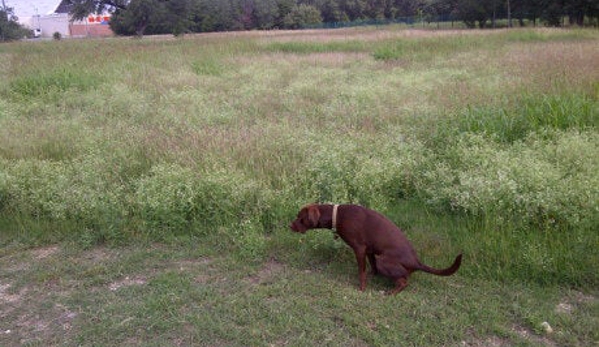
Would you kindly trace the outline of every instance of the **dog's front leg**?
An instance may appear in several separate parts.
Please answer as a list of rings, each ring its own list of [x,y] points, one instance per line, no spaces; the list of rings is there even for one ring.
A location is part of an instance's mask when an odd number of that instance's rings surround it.
[[[360,291],[364,291],[366,287],[366,253],[365,249],[357,248],[355,249],[354,250],[355,254],[358,265],[359,274],[360,286]]]

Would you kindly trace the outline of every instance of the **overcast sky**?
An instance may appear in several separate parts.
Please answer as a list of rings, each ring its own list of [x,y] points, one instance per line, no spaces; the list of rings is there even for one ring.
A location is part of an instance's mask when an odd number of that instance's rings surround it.
[[[10,7],[14,9],[14,14],[18,17],[30,17],[36,15],[44,15],[52,13],[56,8],[60,4],[61,0],[3,0],[7,7]],[[1,1],[0,4],[1,7]]]

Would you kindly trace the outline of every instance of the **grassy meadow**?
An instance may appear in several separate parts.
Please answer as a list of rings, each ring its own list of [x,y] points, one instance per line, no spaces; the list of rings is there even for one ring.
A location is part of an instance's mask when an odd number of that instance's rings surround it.
[[[591,346],[599,343],[599,274],[599,30],[526,29],[500,30],[417,30],[390,26],[323,30],[224,33],[158,38],[19,42],[0,45],[0,346],[445,346]],[[357,271],[352,251],[325,230],[295,236],[287,227],[301,206],[311,202],[358,203],[381,211],[403,228],[426,264],[446,268],[458,252],[465,253],[461,270],[449,279],[416,273],[405,291],[391,298],[383,294],[392,284],[383,278],[370,278],[365,293],[357,291]]]

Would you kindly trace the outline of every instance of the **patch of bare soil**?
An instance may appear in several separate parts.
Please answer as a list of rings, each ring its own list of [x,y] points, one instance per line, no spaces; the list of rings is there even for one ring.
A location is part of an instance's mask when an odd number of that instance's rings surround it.
[[[144,276],[137,276],[131,277],[127,276],[123,279],[115,282],[109,283],[108,288],[112,291],[116,291],[124,287],[127,287],[137,285],[145,285],[147,282],[147,278]]]
[[[37,260],[42,260],[47,258],[53,255],[58,252],[59,248],[58,246],[50,246],[46,247],[35,249],[31,251],[33,258]]]
[[[178,270],[182,272],[192,270],[194,270],[199,267],[203,267],[208,265],[212,263],[212,260],[209,258],[200,258],[198,259],[191,259],[181,260],[174,263],[174,266],[179,269]]]
[[[572,294],[565,297],[555,306],[555,311],[560,314],[570,315],[574,313],[579,305],[593,302],[598,299],[593,296],[584,294],[584,293],[575,290]]]
[[[277,277],[277,275],[284,271],[284,265],[273,258],[270,258],[264,265],[257,273],[248,277],[246,280],[255,285],[260,284],[265,284],[269,283]]]
[[[82,260],[86,262],[93,263],[98,263],[119,257],[118,251],[109,249],[104,247],[97,247],[87,251],[81,255]]]
[[[11,294],[9,288],[10,290],[11,285],[9,284],[4,283],[0,282],[0,304],[3,303],[12,303],[17,302],[20,300],[21,296],[20,294]]]
[[[59,246],[50,246],[11,253],[0,258],[0,347],[7,347],[29,345],[41,345],[45,346],[60,345],[66,341],[69,334],[76,334],[77,326],[76,321],[80,315],[76,307],[68,307],[61,300],[70,296],[81,287],[78,276],[71,273],[66,277],[64,271],[77,271],[83,274],[105,264],[109,266],[128,254],[126,250],[98,247],[74,254],[67,253]],[[93,288],[86,288],[91,291],[106,291],[117,292],[127,287],[145,285],[160,272],[167,270],[195,274],[198,282],[208,282],[213,278],[211,266],[213,260],[209,258],[192,258],[167,262],[158,262],[144,269],[142,273],[127,273],[112,282]],[[65,262],[77,262],[75,269],[58,266]]]
[[[54,306],[43,311],[35,311],[23,310],[12,323],[9,329],[4,330],[4,334],[10,339],[8,344],[19,345],[24,345],[40,343],[45,343],[49,341],[55,340],[68,333],[72,328],[72,322],[78,315],[78,313],[70,310],[64,306],[56,303]]]
[[[72,322],[79,314],[60,304],[56,303],[50,307],[44,306],[40,306],[40,301],[49,301],[48,295],[43,293],[39,289],[23,290],[20,292],[27,292],[27,295],[22,293],[16,294],[6,294],[5,290],[9,285],[1,285],[0,290],[0,346],[16,346],[46,344],[61,339],[72,330]]]
[[[516,325],[511,329],[522,338],[533,343],[538,346],[557,347],[557,344],[545,337],[538,335],[526,328],[521,326]]]
[[[462,341],[461,346],[466,347],[511,347],[511,342],[507,340],[494,336],[493,336],[483,340],[480,340],[468,343],[464,341]]]
[[[19,288],[14,280],[20,278],[26,272],[32,269],[32,265],[45,262],[60,251],[59,246],[49,246],[25,251],[0,260],[0,274],[4,278],[0,282],[0,346],[10,346],[35,345],[56,339],[71,329],[71,322],[78,314],[59,304],[52,304],[52,295],[57,294],[53,291],[49,291],[45,285],[28,284]]]

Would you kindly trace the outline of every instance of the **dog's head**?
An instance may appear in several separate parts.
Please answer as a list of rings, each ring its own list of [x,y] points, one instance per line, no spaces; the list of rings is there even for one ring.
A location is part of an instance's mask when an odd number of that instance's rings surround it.
[[[293,231],[301,233],[305,233],[309,229],[315,228],[318,226],[320,217],[320,211],[317,205],[308,205],[301,209],[296,218],[291,224],[290,227]]]

